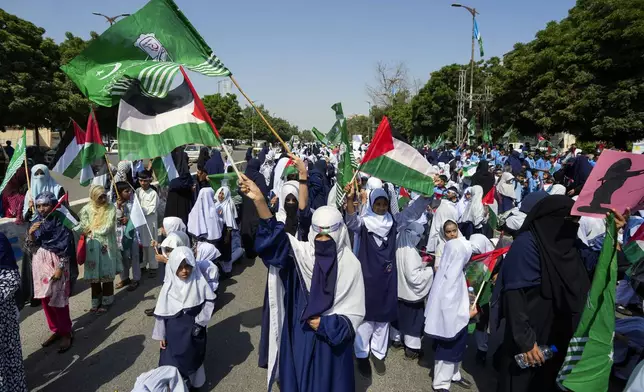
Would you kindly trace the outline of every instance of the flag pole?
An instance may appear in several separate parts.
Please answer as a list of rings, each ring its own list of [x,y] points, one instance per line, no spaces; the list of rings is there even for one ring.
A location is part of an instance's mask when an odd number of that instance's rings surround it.
[[[481,295],[487,281],[484,281],[481,286],[473,303],[471,306],[471,310],[473,310],[475,309],[480,296]]]
[[[147,218],[145,224],[149,234],[152,241],[157,242],[155,238],[156,238],[152,233],[150,228],[147,222]],[[132,186],[132,185],[128,183],[128,184],[133,191],[133,194],[136,199],[139,199],[137,195],[136,196],[136,191]],[[154,250],[156,255],[158,255],[159,254],[156,246],[154,246]],[[138,203],[140,207],[140,200]],[[136,226],[135,229],[137,229]]]
[[[24,163],[24,167],[26,175],[28,190],[28,194],[31,195],[30,178],[30,174],[28,168],[28,163],[26,151],[26,147],[25,150]],[[32,205],[30,208],[30,209],[33,213],[34,209],[34,206]],[[33,200],[33,203],[35,206],[35,200]]]
[[[284,141],[275,130],[267,120],[261,112],[254,104],[252,100],[247,96],[240,86],[236,80],[233,75],[229,75],[230,79],[244,97],[254,109],[270,130],[282,145],[288,154],[292,153]]]
[[[113,174],[110,167],[110,163],[106,152],[104,155],[104,158],[106,162],[108,172],[110,175],[113,188],[116,195],[118,201],[120,198],[120,196],[117,189]]]

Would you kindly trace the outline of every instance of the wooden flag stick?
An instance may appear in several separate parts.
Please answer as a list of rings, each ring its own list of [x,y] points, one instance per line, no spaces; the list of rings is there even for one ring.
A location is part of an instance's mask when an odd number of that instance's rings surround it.
[[[240,86],[232,74],[229,77],[233,83],[244,97],[254,109],[270,130],[282,145],[287,153],[290,154],[291,152],[287,145],[263,115],[259,109],[255,106],[253,102],[245,93]]]
[[[479,290],[475,299],[475,300],[471,306],[471,310],[473,310],[475,309],[480,296],[481,295],[487,281],[484,281],[481,286]]]
[[[111,181],[118,201],[120,198],[120,194],[119,196],[118,192],[112,171],[110,167],[110,163],[106,153],[105,152],[104,156],[106,163],[108,172],[111,178]]]
[[[28,167],[28,161],[26,152],[26,148],[25,147],[24,165],[26,176],[28,189],[28,193],[31,198],[30,176],[29,170]],[[33,214],[34,210],[35,200],[34,201],[32,196],[33,205],[30,208]]]

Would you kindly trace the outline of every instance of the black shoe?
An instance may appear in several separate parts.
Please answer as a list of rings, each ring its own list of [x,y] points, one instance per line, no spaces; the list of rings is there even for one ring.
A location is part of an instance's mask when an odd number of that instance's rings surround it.
[[[434,392],[449,392],[449,390],[447,389],[436,389],[432,388]]]
[[[400,341],[393,341],[392,345],[391,343],[391,348],[398,350],[404,348],[404,344]]]
[[[368,358],[357,358],[357,364],[358,370],[361,375],[366,378],[370,378],[372,374],[371,364],[370,363]]]
[[[407,360],[415,360],[419,358],[420,354],[420,350],[416,350],[405,347],[405,355],[404,359]]]
[[[621,305],[616,305],[616,311],[621,314],[627,316],[631,316],[633,315],[631,311],[625,307]]]
[[[452,384],[455,384],[461,387],[461,388],[469,390],[472,386],[473,385],[471,381],[466,380],[465,378],[461,378],[461,380],[457,381],[452,381]]]
[[[476,359],[476,363],[481,366],[485,368],[487,356],[487,351],[477,350]]]
[[[373,355],[371,355],[371,358],[373,362],[374,368],[377,374],[381,376],[385,375],[386,373],[386,366],[384,360],[385,359],[379,359]]]
[[[149,309],[145,309],[144,312],[147,316],[153,316],[154,314],[154,312],[155,308],[151,308]]]

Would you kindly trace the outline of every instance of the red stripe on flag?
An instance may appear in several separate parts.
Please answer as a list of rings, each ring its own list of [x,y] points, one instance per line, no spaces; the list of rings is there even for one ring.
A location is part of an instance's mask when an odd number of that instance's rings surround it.
[[[387,117],[385,116],[382,120],[371,143],[368,148],[361,162],[363,164],[374,158],[381,156],[394,149],[393,138],[391,128]]]
[[[205,108],[201,99],[194,88],[187,74],[181,66],[180,70],[193,96],[194,100],[194,110],[192,114],[197,118],[208,123],[211,127],[217,138],[221,139],[220,135],[214,123]]]
[[[493,251],[473,256],[471,261],[480,261],[484,263],[490,272],[494,269],[497,259],[501,256],[505,254],[509,251],[510,247],[507,247],[493,250]]]
[[[85,138],[84,143],[89,143],[103,145],[102,139],[100,133],[99,127],[95,115],[93,108],[92,108],[89,116],[85,134]]]
[[[491,205],[494,203],[495,197],[495,187],[492,187],[488,193],[484,196],[482,200],[482,204],[487,205]]]
[[[77,144],[82,145],[86,142],[85,141],[86,135],[84,130],[72,119],[74,130],[76,141]]]
[[[411,198],[411,196],[409,192],[403,187],[401,187],[400,190],[399,194],[402,198],[403,197]]]
[[[634,241],[644,240],[644,223],[640,225],[638,229],[633,236],[631,236],[628,242],[628,244],[629,244]]]
[[[68,202],[68,193],[65,193],[58,201],[57,203],[47,216],[51,215],[51,213],[52,213],[60,208],[63,204]]]

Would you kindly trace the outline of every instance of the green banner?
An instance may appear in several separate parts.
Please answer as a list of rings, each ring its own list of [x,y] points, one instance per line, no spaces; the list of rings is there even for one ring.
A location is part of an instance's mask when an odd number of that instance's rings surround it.
[[[26,158],[26,129],[23,129],[23,133],[15,148],[14,153],[7,167],[3,181],[0,187],[0,194],[4,189],[9,181],[15,174],[23,165]],[[28,175],[30,173],[25,173]]]

